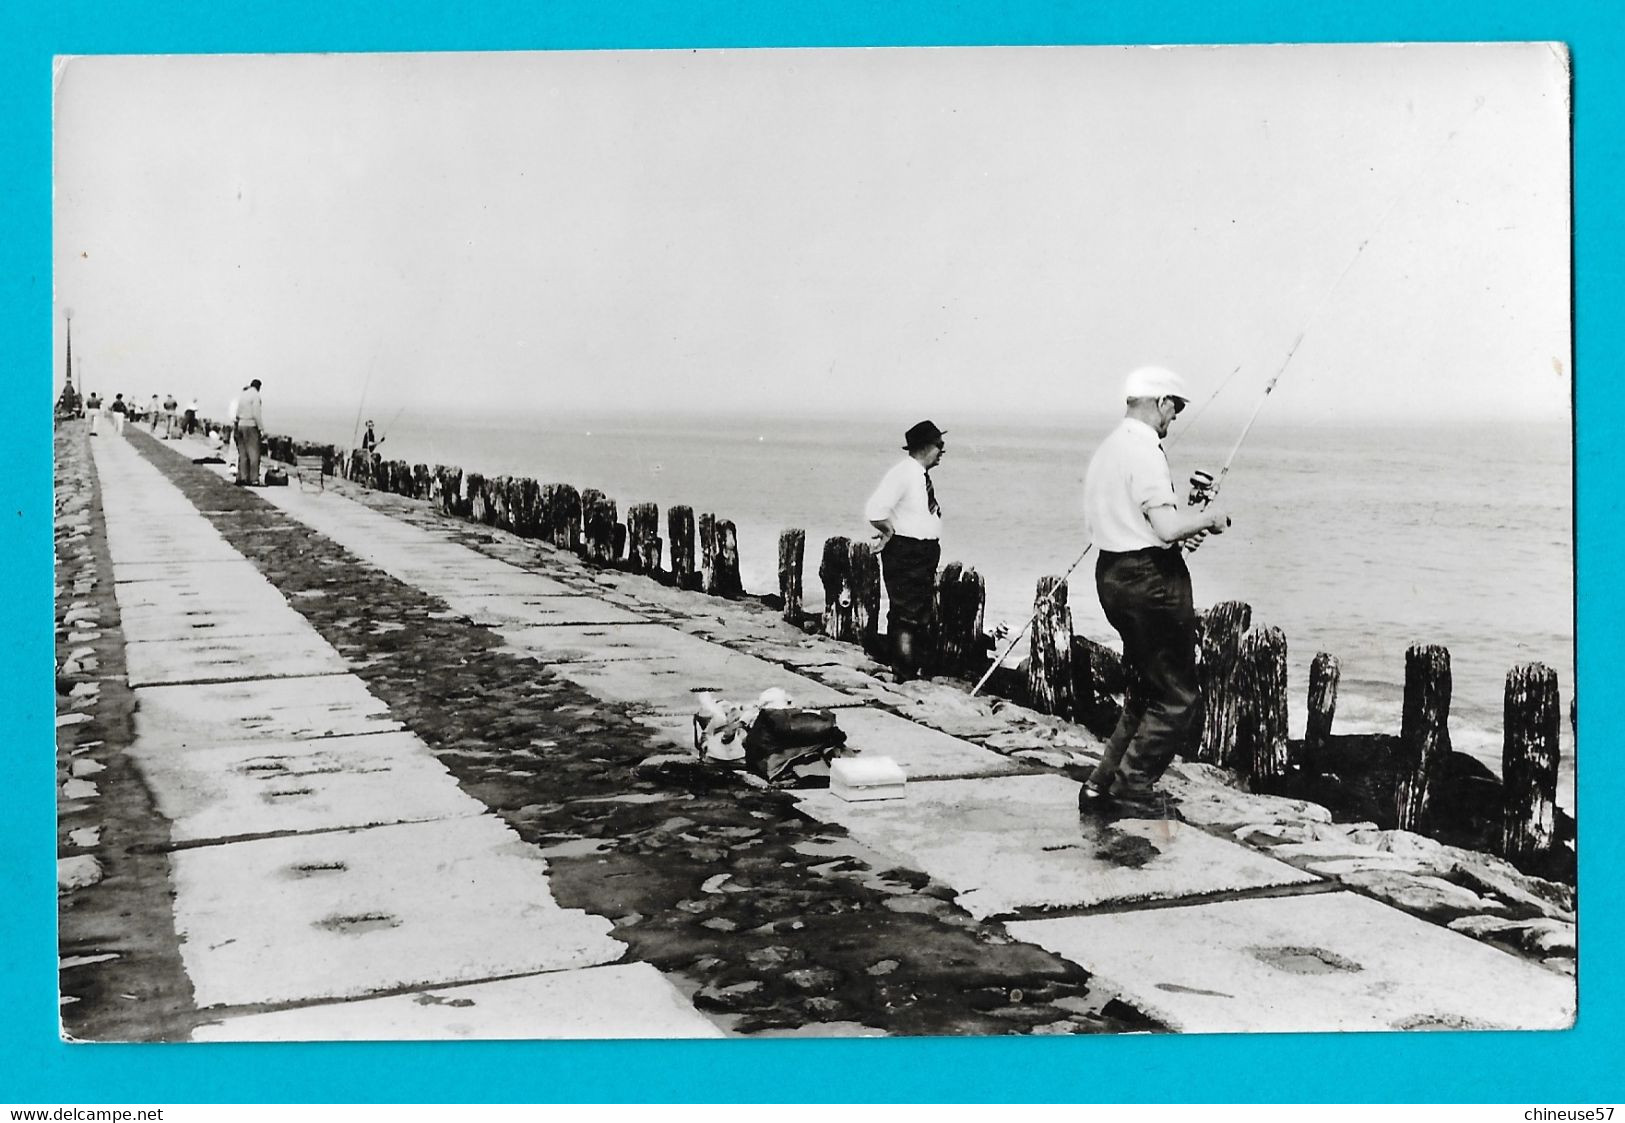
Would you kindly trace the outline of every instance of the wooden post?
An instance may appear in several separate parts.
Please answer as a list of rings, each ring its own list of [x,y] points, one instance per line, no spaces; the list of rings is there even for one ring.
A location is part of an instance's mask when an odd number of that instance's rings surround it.
[[[538,518],[538,538],[545,542],[552,542],[553,536],[554,502],[557,488],[557,484],[541,484],[539,489]]]
[[[1449,652],[1444,646],[1416,644],[1407,650],[1402,724],[1398,749],[1399,781],[1396,793],[1396,825],[1400,830],[1419,831],[1425,826],[1431,785],[1451,748],[1448,727],[1452,683]]]
[[[1243,638],[1251,623],[1251,606],[1243,602],[1231,601],[1215,605],[1204,615],[1199,630],[1198,684],[1203,700],[1203,723],[1196,758],[1201,762],[1222,766],[1230,763],[1235,743],[1238,699],[1233,679]]]
[[[444,470],[442,482],[441,510],[448,515],[458,515],[461,501],[463,482],[463,471],[458,467],[453,466]]]
[[[712,567],[713,585],[707,591],[721,597],[732,598],[741,595],[743,591],[739,570],[738,550],[735,525],[729,520],[716,520],[715,527],[716,555]]]
[[[936,582],[936,615],[938,623],[935,666],[946,674],[958,674],[977,666],[982,657],[985,602],[985,583],[979,572],[952,561],[941,570]]]
[[[717,550],[717,539],[716,518],[713,513],[702,513],[699,517],[698,529],[700,560],[700,589],[709,593],[715,586],[715,562]]]
[[[1114,697],[1124,691],[1125,677],[1121,656],[1115,651],[1085,636],[1074,634],[1072,649],[1075,720],[1088,723],[1098,732],[1100,727],[1114,727],[1120,716],[1121,708]]]
[[[483,474],[471,472],[465,475],[465,490],[467,501],[465,516],[473,521],[486,522],[487,506]]]
[[[487,523],[506,530],[511,526],[510,491],[510,477],[503,475],[486,480],[486,488],[489,517]]]
[[[1304,742],[1304,765],[1307,772],[1320,772],[1319,762],[1325,749],[1329,746],[1336,706],[1336,699],[1340,676],[1340,664],[1336,657],[1326,652],[1319,652],[1314,657],[1310,666],[1306,724]]]
[[[880,557],[866,540],[849,540],[847,573],[852,595],[852,620],[853,638],[875,659],[889,659],[889,654],[879,640],[882,575]]]
[[[835,536],[825,541],[818,573],[824,592],[823,631],[831,639],[850,642],[858,638],[853,625],[853,600],[850,577],[851,540],[843,536]]]
[[[1067,600],[1068,591],[1066,581],[1058,576],[1045,576],[1038,579],[1035,601],[1035,617],[1031,631],[1027,681],[1029,706],[1040,712],[1072,719],[1076,710],[1071,662],[1072,638],[1072,622]]]
[[[525,519],[523,481],[521,477],[505,476],[506,529],[518,535]]]
[[[610,559],[611,564],[618,564],[624,556],[627,546],[628,535],[626,524],[617,521],[612,528],[612,541]]]
[[[582,492],[584,554],[587,560],[599,565],[610,565],[614,560],[614,532],[617,521],[616,502],[597,489],[587,489]]]
[[[1533,858],[1549,852],[1554,844],[1561,715],[1556,672],[1537,662],[1514,667],[1507,675],[1504,699],[1503,790],[1502,854],[1510,860]]]
[[[1251,779],[1254,790],[1264,792],[1276,787],[1289,770],[1287,726],[1287,643],[1283,632],[1276,627],[1249,630],[1242,638],[1232,677],[1236,697],[1234,744],[1231,765]]]
[[[516,497],[515,532],[525,538],[533,538],[538,536],[540,509],[540,487],[534,479],[527,477],[520,477],[515,482]]]
[[[673,580],[678,587],[686,589],[695,589],[699,587],[698,575],[695,558],[695,522],[692,508],[685,505],[674,505],[668,509],[668,538],[670,546]]]
[[[542,504],[540,534],[540,539],[556,546],[560,536],[558,528],[562,513],[562,504],[560,498],[560,490],[563,485],[552,483],[542,485]]]
[[[783,601],[782,616],[786,621],[799,626],[802,612],[805,531],[800,529],[786,529],[780,534],[778,555],[779,589]]]
[[[581,498],[575,487],[568,484],[555,485],[552,504],[553,530],[552,542],[556,547],[573,552],[579,551],[582,520]]]
[[[658,506],[653,503],[636,503],[629,506],[627,516],[629,547],[629,568],[635,573],[654,575],[660,571],[661,551],[661,540],[658,535]]]

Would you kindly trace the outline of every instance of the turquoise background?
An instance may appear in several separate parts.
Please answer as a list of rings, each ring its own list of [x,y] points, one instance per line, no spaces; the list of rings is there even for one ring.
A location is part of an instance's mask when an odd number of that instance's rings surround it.
[[[1621,1099],[1621,834],[1608,809],[1622,796],[1621,589],[1607,577],[1620,537],[1619,449],[1608,439],[1620,391],[1622,219],[1622,17],[1601,3],[1422,3],[1380,0],[1336,11],[1299,3],[1044,4],[1022,0],[929,4],[444,3],[345,4],[306,0],[239,9],[198,2],[0,3],[0,375],[19,410],[0,447],[1,521],[10,595],[0,599],[6,673],[0,683],[0,793],[0,1102],[540,1102],[597,1099],[691,1100],[1480,1101],[1558,1104]],[[63,1046],[56,1037],[54,857],[50,409],[62,377],[51,340],[51,67],[53,54],[353,51],[1404,40],[1562,40],[1574,51],[1578,692],[1582,696],[1580,1025],[1570,1033],[1363,1035],[674,1043],[237,1046]]]

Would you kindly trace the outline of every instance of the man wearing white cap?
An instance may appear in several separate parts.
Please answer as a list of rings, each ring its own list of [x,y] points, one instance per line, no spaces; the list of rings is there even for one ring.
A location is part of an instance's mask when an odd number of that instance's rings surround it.
[[[1079,793],[1080,809],[1161,817],[1152,788],[1177,752],[1189,750],[1197,731],[1199,693],[1195,673],[1195,615],[1190,577],[1180,543],[1193,544],[1230,526],[1230,519],[1215,507],[1185,507],[1178,502],[1161,442],[1190,397],[1180,376],[1157,366],[1132,371],[1125,382],[1126,416],[1091,458],[1085,479],[1083,505],[1087,533],[1097,550],[1096,589],[1106,617],[1122,638],[1127,685],[1121,719],[1105,747],[1101,762]]]

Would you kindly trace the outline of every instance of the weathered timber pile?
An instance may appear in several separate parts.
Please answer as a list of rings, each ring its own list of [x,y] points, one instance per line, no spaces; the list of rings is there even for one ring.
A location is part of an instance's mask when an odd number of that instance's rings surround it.
[[[1287,737],[1287,638],[1277,629],[1254,624],[1250,605],[1226,601],[1201,618],[1196,656],[1203,707],[1195,760],[1227,769],[1255,792],[1311,797],[1341,817],[1429,835],[1443,842],[1503,855],[1523,870],[1572,880],[1574,822],[1554,804],[1560,724],[1554,673],[1536,664],[1513,669],[1508,679],[1504,783],[1471,757],[1452,751],[1449,738],[1449,652],[1438,645],[1417,645],[1407,652],[1404,719],[1398,735],[1337,735],[1333,730],[1340,667],[1334,655],[1318,652],[1310,670],[1308,724],[1302,742]],[[467,518],[580,555],[594,565],[618,568],[721,598],[744,598],[734,523],[680,504],[668,508],[665,540],[656,503],[632,503],[621,522],[616,501],[599,490],[506,476],[490,478],[455,467],[416,465],[273,437],[267,441],[274,457],[313,455],[364,487],[429,501],[446,515]],[[993,667],[988,689],[997,695],[1105,735],[1118,720],[1125,681],[1118,653],[1073,631],[1066,581],[1054,576],[1039,580],[1026,657],[1018,668]],[[761,598],[792,625],[861,647],[871,657],[885,662],[881,563],[867,541],[837,536],[822,542],[817,575],[823,591],[823,612],[810,615],[804,608],[805,531],[787,528],[779,537],[778,590]],[[937,574],[935,623],[926,636],[925,668],[929,674],[972,679],[988,669],[994,642],[984,630],[985,584],[975,569],[950,561]]]

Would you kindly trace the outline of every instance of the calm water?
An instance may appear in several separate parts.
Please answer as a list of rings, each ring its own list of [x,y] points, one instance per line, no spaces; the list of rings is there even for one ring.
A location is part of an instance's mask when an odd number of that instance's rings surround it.
[[[1296,428],[1259,422],[1224,485],[1235,529],[1205,545],[1191,560],[1198,606],[1235,598],[1252,604],[1255,622],[1279,626],[1288,637],[1293,734],[1301,734],[1308,663],[1318,650],[1334,653],[1343,666],[1336,726],[1342,732],[1399,730],[1405,648],[1416,641],[1445,644],[1452,654],[1452,741],[1499,769],[1504,678],[1513,664],[1538,660],[1557,670],[1566,714],[1573,685],[1572,467],[1570,431],[1559,425],[1468,424],[1441,430]],[[684,503],[735,520],[746,588],[774,591],[779,530],[795,525],[808,531],[808,601],[822,598],[815,572],[822,541],[830,535],[867,536],[862,502],[895,457],[905,419],[869,422],[731,418],[657,419],[613,418],[442,420],[434,425],[404,413],[387,431],[386,456],[601,488],[620,502]],[[1084,547],[1077,501],[1087,457],[1113,420],[979,423],[937,417],[949,430],[949,453],[933,476],[945,513],[944,559],[974,565],[988,580],[988,622],[1026,620],[1038,576],[1063,572]],[[1221,464],[1240,428],[1214,421],[1168,441],[1175,479]],[[276,427],[304,438],[349,444],[355,417],[279,410]],[[1092,554],[1071,581],[1075,628],[1116,645],[1092,592]],[[1564,722],[1563,802],[1572,807],[1573,730]]]

